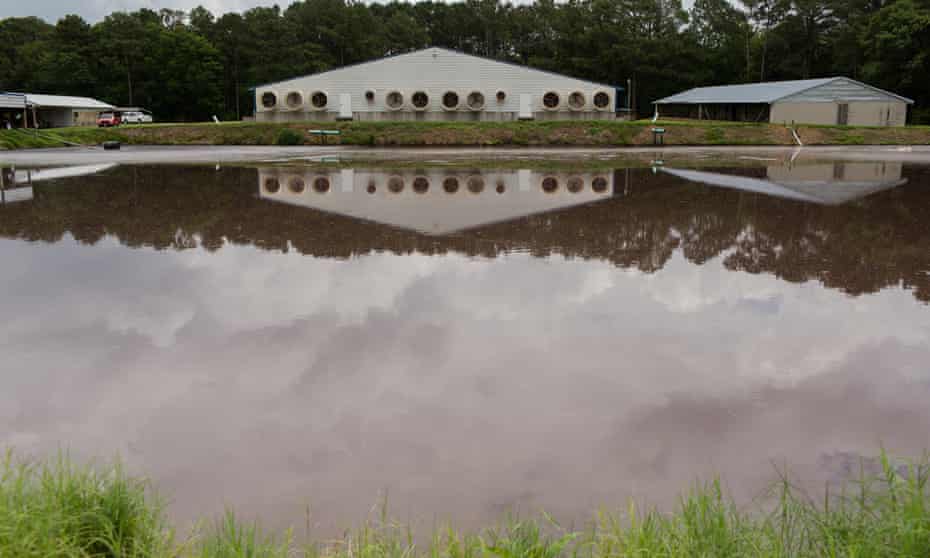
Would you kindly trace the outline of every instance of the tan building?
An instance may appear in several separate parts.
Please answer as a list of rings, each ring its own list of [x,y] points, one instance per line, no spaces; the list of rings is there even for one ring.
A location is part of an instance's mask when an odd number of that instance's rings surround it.
[[[654,102],[659,117],[679,117],[714,120],[728,120],[758,122],[870,126],[905,126],[908,107],[912,100],[845,77],[828,78],[695,88]]]
[[[719,187],[734,189],[821,205],[839,205],[865,197],[877,192],[897,187],[907,183],[907,179],[902,176],[902,164],[893,162],[834,161],[829,163],[779,164],[768,165],[765,169],[764,177],[717,173],[687,169],[661,168],[663,172],[691,181]]]

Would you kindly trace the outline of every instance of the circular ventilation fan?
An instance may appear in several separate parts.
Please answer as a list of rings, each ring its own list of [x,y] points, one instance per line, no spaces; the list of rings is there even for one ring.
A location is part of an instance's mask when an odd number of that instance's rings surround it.
[[[263,107],[268,109],[276,107],[277,102],[277,96],[272,92],[264,92],[261,97],[261,102]]]

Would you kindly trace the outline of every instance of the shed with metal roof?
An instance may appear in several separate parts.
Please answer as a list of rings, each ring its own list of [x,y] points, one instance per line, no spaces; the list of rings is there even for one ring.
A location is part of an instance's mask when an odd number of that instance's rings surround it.
[[[97,114],[102,111],[113,110],[114,106],[94,98],[30,93],[20,93],[0,92],[0,119],[17,127],[31,127],[35,125],[34,118],[42,128],[95,125]]]
[[[815,79],[771,82],[695,88],[655,101],[656,111],[660,116],[718,120],[752,121],[790,124],[795,123],[836,125],[902,126],[906,123],[907,107],[913,100],[846,77]]]

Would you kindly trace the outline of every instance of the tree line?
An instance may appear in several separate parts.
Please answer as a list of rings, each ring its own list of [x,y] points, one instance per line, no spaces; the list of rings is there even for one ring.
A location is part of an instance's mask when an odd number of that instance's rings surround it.
[[[744,0],[741,6],[726,0],[698,0],[686,11],[679,0],[541,0],[520,6],[495,0],[370,4],[349,0],[300,0],[283,9],[273,6],[217,15],[200,6],[188,12],[174,10],[115,12],[93,25],[74,15],[64,16],[53,25],[36,17],[0,19],[0,89],[96,97],[114,104],[149,108],[159,120],[203,121],[215,115],[230,120],[253,113],[252,86],[430,46],[440,46],[624,87],[630,79],[634,107],[639,114],[651,114],[651,101],[693,86],[846,75],[915,99],[910,121],[930,124],[930,24],[930,0]]]

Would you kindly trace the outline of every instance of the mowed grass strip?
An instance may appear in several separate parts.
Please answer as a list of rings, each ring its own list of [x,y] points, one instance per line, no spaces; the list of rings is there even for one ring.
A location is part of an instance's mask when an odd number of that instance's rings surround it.
[[[657,126],[665,128],[664,141],[666,145],[796,145],[789,128],[779,124],[681,120],[665,120],[654,123],[649,120],[627,121],[576,121],[459,122],[290,122],[286,123],[242,122],[131,125],[105,129],[89,128],[64,128],[45,130],[0,130],[0,149],[14,149],[65,146],[71,144],[94,145],[111,139],[130,144],[166,145],[318,145],[324,140],[308,133],[310,129],[339,129],[340,135],[326,137],[327,144],[370,146],[577,146],[598,147],[647,146],[653,143],[652,129]],[[872,144],[930,144],[930,126],[911,126],[898,128],[818,126],[800,125],[796,128],[805,145],[817,145],[861,143]]]
[[[119,464],[76,465],[65,454],[44,462],[19,461],[8,451],[0,475],[0,556],[21,558],[70,557],[155,558],[416,558],[548,558],[571,557],[612,558],[671,557],[840,557],[930,557],[930,499],[927,456],[908,466],[896,465],[883,453],[880,473],[849,483],[844,491],[810,500],[782,474],[768,493],[749,508],[740,508],[728,497],[720,481],[698,484],[682,496],[676,510],[666,513],[632,504],[622,511],[601,511],[584,530],[567,529],[545,514],[533,519],[511,518],[477,533],[464,533],[451,526],[437,527],[427,539],[418,539],[408,526],[390,521],[385,504],[379,518],[369,520],[335,540],[312,541],[306,535],[299,540],[292,531],[271,534],[254,522],[245,522],[230,511],[217,520],[199,524],[181,540],[167,523],[164,504],[146,480],[129,476]]]

